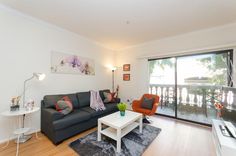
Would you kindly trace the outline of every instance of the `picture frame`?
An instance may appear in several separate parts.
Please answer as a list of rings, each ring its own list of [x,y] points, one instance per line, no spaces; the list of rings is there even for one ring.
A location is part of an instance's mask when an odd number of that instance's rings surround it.
[[[130,74],[123,74],[123,81],[130,81]]]
[[[130,64],[124,64],[123,67],[123,71],[130,71]]]
[[[95,61],[92,59],[80,56],[73,54],[64,53],[55,51],[52,51],[51,54],[51,72],[54,73],[67,74],[71,74],[90,75],[95,75]]]

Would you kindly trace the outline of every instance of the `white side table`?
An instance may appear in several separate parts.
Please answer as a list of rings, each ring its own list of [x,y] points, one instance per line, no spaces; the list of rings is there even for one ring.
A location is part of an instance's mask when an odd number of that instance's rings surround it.
[[[16,144],[17,142],[17,150],[16,155],[18,155],[19,147],[19,143],[22,143],[28,140],[33,136],[29,135],[23,135],[26,133],[30,130],[30,128],[24,127],[24,123],[21,122],[21,118],[25,116],[26,115],[33,113],[34,113],[40,110],[40,108],[38,107],[34,107],[33,109],[28,111],[24,108],[19,109],[21,110],[15,111],[8,111],[10,110],[2,112],[1,115],[7,117],[18,117],[18,122],[19,128],[17,128],[14,132],[15,135],[17,135],[17,139]],[[10,139],[8,139],[8,141],[5,147],[2,148],[4,148],[8,146]],[[38,138],[37,131],[36,133],[36,138]]]

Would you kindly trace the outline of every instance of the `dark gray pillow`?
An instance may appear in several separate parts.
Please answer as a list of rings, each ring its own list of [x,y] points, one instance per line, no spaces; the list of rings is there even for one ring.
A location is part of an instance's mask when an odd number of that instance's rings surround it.
[[[154,98],[149,99],[145,97],[144,96],[143,103],[142,101],[141,106],[142,108],[152,110],[154,102]]]

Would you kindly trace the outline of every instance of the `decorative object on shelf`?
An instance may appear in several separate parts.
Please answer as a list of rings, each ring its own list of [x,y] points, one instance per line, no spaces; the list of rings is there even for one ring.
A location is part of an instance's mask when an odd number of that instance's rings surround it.
[[[112,68],[111,66],[112,74],[112,92],[114,92],[114,73],[117,68],[113,66]]]
[[[15,111],[19,110],[19,102],[21,98],[21,96],[16,96],[18,97],[14,97],[11,99],[11,103],[12,103],[10,107],[10,111]]]
[[[123,74],[123,81],[130,81],[130,74]]]
[[[95,75],[95,64],[94,60],[88,58],[82,57],[76,55],[66,54],[58,52],[52,52],[51,55],[51,72],[54,73],[63,73],[72,74],[91,75]]]
[[[130,71],[130,64],[124,64],[123,67],[123,71]]]
[[[35,103],[33,100],[29,100],[26,104],[25,102],[25,107],[26,111],[30,111],[34,109]]]
[[[127,107],[126,103],[119,103],[118,105],[117,103],[118,110],[119,108],[120,114],[121,116],[125,116],[125,111]]]

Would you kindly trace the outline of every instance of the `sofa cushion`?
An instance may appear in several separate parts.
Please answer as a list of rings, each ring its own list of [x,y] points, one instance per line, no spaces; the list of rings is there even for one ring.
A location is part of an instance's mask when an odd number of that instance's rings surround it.
[[[102,100],[103,102],[105,98],[103,92],[110,93],[110,90],[108,89],[103,89],[105,90],[100,90],[99,93],[100,96]]]
[[[105,111],[106,113],[118,111],[117,104],[118,103],[108,103],[110,104],[105,104],[106,110]]]
[[[76,93],[76,95],[78,99],[79,106],[80,108],[83,107],[90,106],[90,92],[78,92],[80,93]]]
[[[78,100],[77,99],[76,94],[62,94],[58,95],[48,95],[44,96],[44,106],[47,108],[55,108],[55,103],[56,105],[57,101],[61,100],[63,97],[68,96],[71,101],[73,105],[73,108],[78,108],[79,106]]]
[[[80,109],[84,111],[85,111],[91,114],[92,118],[93,117],[99,116],[105,113],[105,110],[96,111],[90,107],[84,107]]]
[[[57,130],[66,128],[81,122],[83,122],[90,119],[91,117],[90,113],[89,113],[85,111],[80,110],[76,109],[78,110],[75,110],[71,113],[65,116],[64,117],[64,118],[54,121],[53,124],[54,130]]]

